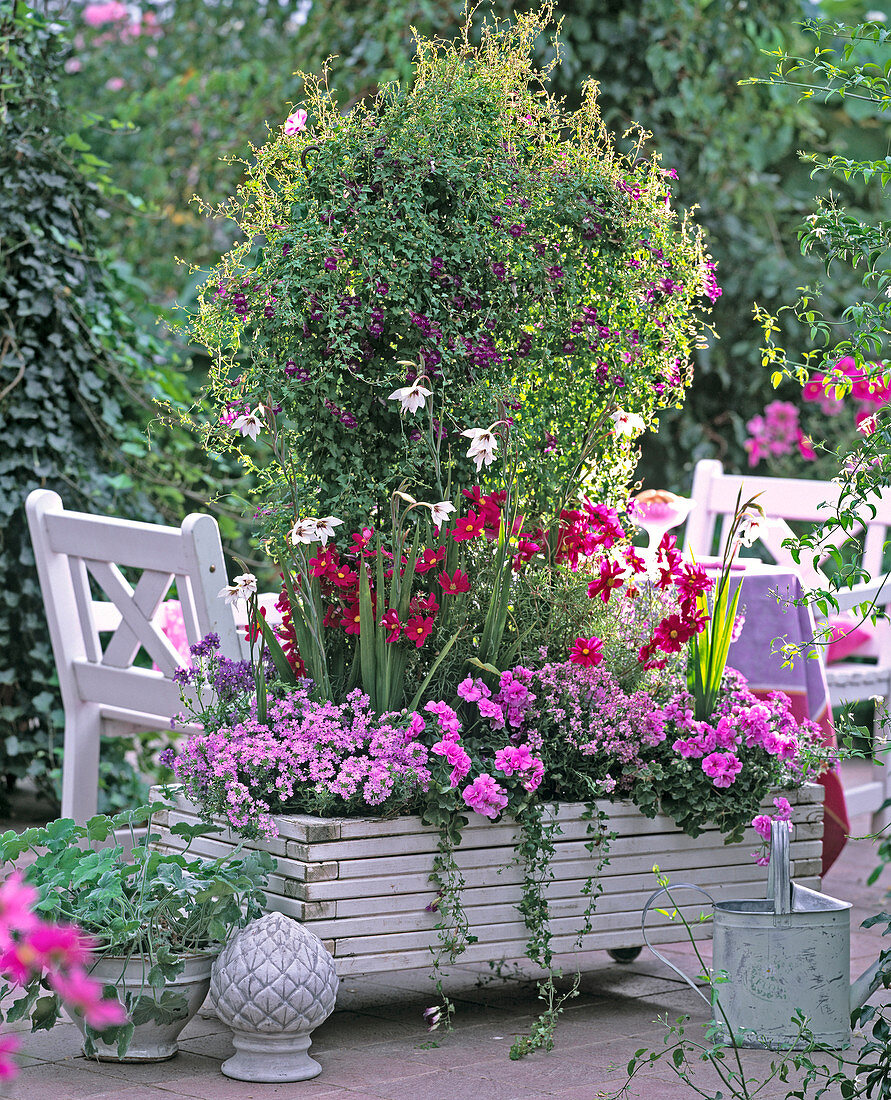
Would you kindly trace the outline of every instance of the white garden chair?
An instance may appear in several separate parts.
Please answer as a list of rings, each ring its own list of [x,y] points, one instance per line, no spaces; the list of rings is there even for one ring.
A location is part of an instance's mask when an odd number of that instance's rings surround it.
[[[242,637],[233,610],[217,594],[228,581],[217,522],[210,514],[190,514],[178,528],[68,511],[56,492],[34,489],[27,499],[26,510],[65,713],[61,814],[82,822],[97,812],[100,736],[171,729],[171,719],[183,709],[178,686],[170,678],[183,661],[154,618],[174,581],[189,644],[194,644],[212,630],[220,636],[221,652],[236,659],[244,656]],[[158,670],[133,665],[141,649],[152,659]],[[123,569],[141,571],[134,585],[127,581]],[[177,726],[178,732],[189,732],[195,727]]]
[[[771,523],[760,541],[775,562],[798,570],[805,588],[824,587],[827,577],[817,566],[831,560],[828,551],[815,566],[812,554],[803,553],[798,564],[781,542],[794,535],[789,522],[802,521],[814,523],[831,516],[840,494],[839,486],[825,481],[725,474],[720,461],[700,460],[695,467],[692,495],[695,505],[687,518],[685,545],[698,558],[712,554],[717,534],[717,552],[722,553],[739,491],[744,501],[759,493],[758,501]],[[886,619],[877,621],[870,643],[856,654],[873,659],[872,665],[845,661],[825,667],[832,705],[877,698],[876,721],[873,736],[874,775],[864,784],[844,792],[850,817],[872,813],[874,828],[880,828],[891,819],[887,811],[879,815],[879,808],[891,795],[891,761],[888,743],[891,739],[891,720],[885,708],[891,705],[891,623]],[[835,544],[839,546],[848,538],[857,538],[861,545],[860,564],[870,573],[871,581],[837,593],[840,611],[874,598],[891,602],[891,585],[884,587],[883,551],[891,526],[891,496],[870,501],[876,512],[864,511],[861,522],[849,532],[836,532]]]

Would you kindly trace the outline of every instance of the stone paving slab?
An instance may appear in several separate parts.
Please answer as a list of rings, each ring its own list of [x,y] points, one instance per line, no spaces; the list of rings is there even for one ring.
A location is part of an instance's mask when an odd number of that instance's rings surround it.
[[[622,1087],[626,1060],[641,1046],[661,1050],[665,1027],[658,1019],[690,1015],[690,1035],[707,1019],[707,1008],[692,990],[658,960],[645,955],[623,967],[611,962],[605,952],[589,952],[577,959],[582,973],[578,996],[566,1003],[552,1052],[539,1051],[515,1063],[507,1055],[515,1034],[524,1034],[539,1011],[534,980],[515,976],[500,980],[486,967],[453,967],[445,984],[457,1007],[454,1031],[427,1033],[420,1014],[435,999],[427,970],[345,978],[335,1014],[314,1033],[312,1052],[324,1069],[314,1081],[282,1085],[252,1084],[225,1079],[218,1066],[233,1051],[227,1030],[212,1014],[198,1015],[183,1033],[180,1056],[166,1063],[133,1066],[91,1062],[80,1053],[80,1036],[73,1024],[59,1024],[53,1031],[31,1034],[16,1028],[23,1041],[20,1076],[14,1082],[0,1082],[0,1100],[541,1100],[598,1100]],[[882,898],[891,884],[891,873],[871,887],[865,881],[875,863],[874,848],[868,841],[851,842],[823,885],[826,892],[856,903],[852,921],[852,971],[855,975],[875,958],[882,945],[880,929],[859,930],[859,920],[885,907]],[[636,1077],[627,1100],[692,1100],[694,1094],[663,1063]],[[666,956],[692,974],[699,968],[691,945],[678,944],[664,949]],[[774,1054],[749,1050],[743,1054],[748,1071],[766,1071]],[[761,1100],[784,1097],[788,1086],[777,1085],[759,1094]],[[702,942],[700,949],[708,962],[711,945]],[[697,1083],[711,1084],[705,1072],[698,1073]],[[508,965],[500,969],[509,976],[516,969]]]

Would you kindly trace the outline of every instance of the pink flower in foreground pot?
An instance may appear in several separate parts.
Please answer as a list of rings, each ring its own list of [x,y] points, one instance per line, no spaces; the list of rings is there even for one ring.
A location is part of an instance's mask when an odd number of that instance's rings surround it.
[[[599,664],[603,659],[602,649],[603,643],[601,639],[596,637],[585,638],[577,637],[568,659],[573,663],[585,667],[593,667]]]
[[[734,753],[728,752],[714,752],[702,759],[702,769],[713,781],[715,787],[729,787],[735,780],[742,768],[742,763]]]
[[[302,109],[298,109],[289,116],[284,125],[284,131],[286,135],[292,136],[303,130],[306,126],[308,116],[306,111]]]

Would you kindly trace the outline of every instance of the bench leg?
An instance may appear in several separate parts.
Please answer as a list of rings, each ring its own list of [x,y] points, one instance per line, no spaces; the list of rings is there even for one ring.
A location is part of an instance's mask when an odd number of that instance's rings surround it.
[[[78,824],[82,824],[97,812],[101,719],[99,709],[95,704],[81,704],[74,709],[73,713],[66,712],[63,748],[62,791],[62,816],[73,818]]]

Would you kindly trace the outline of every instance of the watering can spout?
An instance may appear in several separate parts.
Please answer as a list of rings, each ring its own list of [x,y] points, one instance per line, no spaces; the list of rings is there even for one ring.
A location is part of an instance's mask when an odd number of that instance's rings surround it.
[[[869,968],[851,985],[850,994],[850,1009],[852,1013],[864,1005],[870,996],[882,985],[885,966],[881,957]]]

